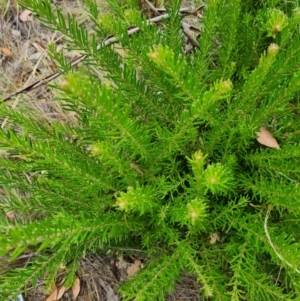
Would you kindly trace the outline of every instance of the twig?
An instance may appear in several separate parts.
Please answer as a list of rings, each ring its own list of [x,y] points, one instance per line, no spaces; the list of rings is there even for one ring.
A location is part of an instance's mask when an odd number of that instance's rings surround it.
[[[185,22],[181,22],[181,26],[185,35],[193,46],[199,49],[200,47],[200,46],[196,39],[193,37],[191,28],[192,29],[196,30],[199,32],[201,31]],[[147,0],[144,0],[150,8],[155,15],[158,16],[162,13],[160,12],[159,12],[157,8],[155,8],[153,4]],[[196,14],[198,11],[204,7],[204,5],[203,5],[196,10],[192,12],[192,14]]]
[[[161,14],[157,9],[156,9],[152,3],[147,0],[144,0],[156,16],[162,15]]]
[[[193,28],[195,32],[197,30],[199,33],[200,31],[200,30],[192,26],[185,22],[182,22],[181,25],[184,33],[187,37],[188,39],[194,47],[199,48],[200,48],[200,46],[197,40],[193,37],[191,28],[192,30]]]
[[[31,91],[41,86],[46,84],[55,79],[61,75],[61,73],[57,72],[45,77],[42,79],[35,82],[28,86],[26,86],[14,92],[7,96],[3,99],[3,102],[5,102],[12,98],[12,97],[20,94],[23,93]],[[146,24],[150,25],[151,24],[159,22],[164,19],[168,19],[169,18],[169,14],[163,14],[158,16],[157,16],[146,21]],[[112,45],[118,41],[116,37],[111,37],[107,39],[103,42],[104,43],[98,45],[97,48],[98,52],[101,48]],[[88,55],[82,55],[71,63],[72,68],[88,57]],[[127,31],[129,36],[140,31],[140,27],[135,27]],[[189,8],[182,8],[178,11],[181,13],[187,12]]]
[[[31,74],[26,82],[26,86],[27,85],[33,76],[35,74],[38,67],[44,55],[47,55],[46,50],[40,57],[34,67],[31,73]],[[1,125],[0,129],[4,129],[7,123],[8,119],[9,118],[5,118]],[[19,102],[19,96],[14,102],[12,106],[13,109],[15,109]],[[51,41],[52,43],[54,39],[56,34],[54,34],[51,39]]]
[[[293,269],[299,274],[300,274],[300,270],[296,268],[293,267],[291,263],[286,260],[282,255],[278,253],[275,246],[272,241],[268,231],[267,224],[268,219],[271,211],[271,209],[268,209],[267,213],[265,217],[264,223],[264,227],[265,233],[267,237],[269,243],[272,248],[279,259],[288,266]]]
[[[200,47],[200,46],[196,39],[193,37],[192,32],[193,30],[199,32],[201,31],[197,28],[193,26],[192,26],[185,22],[181,22],[181,26],[185,35],[193,46],[199,49]],[[150,8],[155,15],[158,16],[164,11],[166,10],[164,9],[159,9],[155,8],[153,4],[147,0],[144,0]],[[195,15],[204,7],[204,6],[205,5],[201,5],[192,12],[189,13]]]
[[[202,10],[205,6],[206,5],[202,5],[196,8],[192,11],[188,11],[188,10],[183,11],[179,10],[180,13],[190,15],[194,15],[196,16],[200,10]],[[156,10],[160,13],[165,13],[167,10],[164,8],[156,8]]]

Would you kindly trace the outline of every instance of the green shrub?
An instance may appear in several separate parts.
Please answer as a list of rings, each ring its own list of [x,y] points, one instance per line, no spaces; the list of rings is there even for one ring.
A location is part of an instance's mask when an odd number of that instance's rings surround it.
[[[300,10],[293,1],[207,0],[203,14],[203,29],[198,41],[201,47],[188,55],[183,53],[184,42],[177,0],[170,1],[169,20],[164,21],[164,27],[146,25],[132,0],[128,5],[119,6],[117,0],[110,0],[112,15],[101,15],[92,0],[85,1],[95,27],[92,34],[78,25],[73,17],[65,19],[59,10],[53,11],[48,0],[24,0],[23,5],[32,10],[45,25],[64,34],[72,49],[79,49],[88,56],[84,67],[74,72],[62,54],[51,51],[65,75],[64,83],[57,86],[62,107],[76,113],[78,121],[76,125],[45,121],[23,107],[16,110],[1,104],[1,115],[10,118],[9,127],[0,131],[0,146],[10,155],[1,158],[0,174],[2,219],[0,231],[0,263],[3,267],[10,257],[10,267],[22,254],[35,253],[26,266],[2,270],[0,286],[1,300],[8,300],[47,272],[46,284],[54,284],[62,263],[66,266],[66,286],[73,284],[81,257],[87,253],[137,249],[147,253],[149,260],[135,276],[119,288],[123,300],[164,300],[164,294],[171,292],[184,270],[194,274],[201,285],[199,300],[300,300],[300,221],[300,146],[299,142],[300,38],[299,32]],[[103,41],[108,34],[114,34],[126,55],[120,56],[112,46],[97,49],[97,42]],[[141,32],[128,37],[127,26],[136,24]],[[6,219],[5,212],[15,212],[13,223]],[[260,144],[256,138],[261,131]]]

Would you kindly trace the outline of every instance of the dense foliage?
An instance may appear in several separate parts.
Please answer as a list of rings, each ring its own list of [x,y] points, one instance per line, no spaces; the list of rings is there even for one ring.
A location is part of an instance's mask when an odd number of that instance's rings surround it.
[[[0,158],[1,209],[0,250],[2,273],[0,283],[1,300],[8,300],[28,285],[47,275],[46,283],[50,286],[55,280],[62,264],[66,267],[66,286],[72,285],[82,256],[88,253],[115,250],[138,249],[147,253],[149,259],[144,268],[119,289],[123,300],[164,300],[164,295],[172,291],[184,270],[194,274],[201,285],[199,300],[300,300],[300,187],[299,101],[300,79],[300,10],[293,1],[209,0],[205,2],[202,33],[198,39],[200,48],[187,54],[183,52],[184,37],[181,28],[180,2],[171,0],[167,11],[169,18],[160,26],[148,25],[134,0],[119,5],[118,0],[110,0],[111,12],[103,15],[92,0],[85,0],[94,25],[93,33],[78,25],[74,17],[64,18],[59,10],[53,10],[49,0],[25,0],[21,3],[33,12],[46,26],[64,33],[71,49],[79,49],[89,57],[80,69],[74,72],[62,53],[56,53],[53,46],[50,51],[64,75],[64,81],[57,85],[58,99],[65,110],[76,112],[77,122],[67,124],[45,120],[24,106],[14,109],[8,105],[1,104],[1,116],[9,119],[9,126],[0,131],[0,147],[9,154]],[[266,147],[256,140],[262,128],[273,135],[280,147]],[[97,47],[109,34],[117,38],[119,46]],[[14,267],[14,263],[21,255],[35,253],[24,267]],[[140,27],[140,33],[127,36],[127,28],[132,24]],[[16,214],[12,222],[7,217],[7,211]]]

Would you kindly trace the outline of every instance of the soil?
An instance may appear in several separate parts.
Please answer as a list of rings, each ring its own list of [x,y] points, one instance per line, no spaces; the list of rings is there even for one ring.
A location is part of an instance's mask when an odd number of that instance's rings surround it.
[[[49,44],[54,43],[58,49],[64,48],[63,36],[59,33],[51,31],[45,28],[30,14],[26,16],[26,11],[18,5],[16,0],[0,0],[0,99],[20,88],[43,78],[56,71],[55,63],[51,59],[47,51]],[[117,258],[97,255],[89,255],[82,259],[78,276],[80,280],[80,293],[76,300],[81,301],[105,300],[110,301],[118,301],[117,288],[127,277],[126,270],[131,260],[124,260],[121,266]],[[45,85],[31,92],[18,95],[5,103],[14,110],[18,106],[31,106],[38,110],[43,117],[49,120],[54,120],[66,123],[73,123],[74,119],[71,113],[63,111],[55,100],[55,92]],[[199,299],[199,286],[194,277],[184,272],[182,279],[177,285],[174,293],[166,297],[166,301],[195,301]],[[76,20],[89,26],[89,18],[82,1],[78,0],[53,0],[52,4],[59,7],[65,15],[69,13],[76,16]],[[23,297],[25,301],[46,301],[48,294],[44,289],[43,283],[41,281],[35,288],[29,287]],[[73,300],[72,290],[68,289],[60,300]],[[96,0],[102,11],[106,11],[108,6],[105,0]],[[81,55],[76,51],[72,51],[67,54],[68,59],[73,60]],[[192,8],[198,4],[185,0],[183,6]],[[1,125],[3,129],[10,120],[5,119]],[[195,24],[195,20],[185,20],[190,23]],[[19,19],[24,17],[24,21]]]

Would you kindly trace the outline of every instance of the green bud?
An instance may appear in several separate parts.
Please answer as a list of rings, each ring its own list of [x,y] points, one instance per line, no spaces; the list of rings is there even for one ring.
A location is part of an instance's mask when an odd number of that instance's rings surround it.
[[[287,17],[283,12],[278,9],[271,9],[273,10],[269,10],[267,14],[266,28],[268,35],[269,36],[273,36],[271,37],[275,38],[277,33],[282,31],[285,26],[286,26],[288,22],[288,18]]]
[[[196,151],[193,155],[192,157],[194,161],[195,160],[196,162],[200,162],[203,161],[204,157],[202,152],[200,151]]]
[[[102,27],[104,29],[108,31],[113,31],[112,20],[114,20],[114,16],[112,14],[108,14],[109,13],[105,14],[100,14],[98,17],[97,21],[98,25]]]
[[[102,155],[106,153],[107,149],[107,148],[104,143],[100,142],[98,142],[94,144],[91,147],[91,152],[92,156],[95,156],[102,157]]]
[[[120,194],[116,199],[115,207],[120,210],[126,212],[130,210],[136,200],[136,193],[138,196],[138,191],[134,191],[136,190],[131,186],[128,186],[127,189],[127,193],[121,192],[120,193]]]
[[[74,93],[78,88],[78,82],[76,78],[74,73],[73,72],[69,72],[65,77],[64,80],[60,86],[61,90],[68,93],[74,94]]]
[[[203,176],[205,160],[207,156],[208,155],[203,155],[203,153],[199,150],[192,155],[192,158],[187,158],[187,159],[191,165],[193,172],[194,175],[199,182],[202,176]]]
[[[194,199],[187,204],[187,219],[192,223],[190,224],[195,225],[196,221],[201,221],[205,218],[206,214],[205,209],[206,211],[206,206],[203,200],[199,199]]]
[[[169,47],[161,45],[157,45],[159,46],[154,46],[151,52],[148,53],[148,57],[154,62],[158,65],[162,67],[169,61],[169,62],[173,62],[174,60],[174,54],[169,48]]]
[[[155,202],[155,191],[150,187],[140,187],[137,183],[137,187],[135,188],[131,186],[127,187],[127,192],[120,192],[119,196],[116,197],[116,202],[114,206],[119,210],[127,212],[138,212],[141,216],[147,212],[152,212],[157,209],[158,209],[159,205]]]
[[[225,193],[229,190],[230,190],[235,186],[233,177],[231,173],[226,167],[221,164],[217,164],[209,165],[206,170],[205,169],[204,176],[205,186],[214,194],[220,194]]]
[[[220,94],[225,94],[231,91],[233,86],[231,80],[229,79],[225,81],[220,81],[215,83],[215,88],[219,95]]]
[[[198,170],[203,169],[203,168],[207,155],[204,156],[202,152],[203,151],[198,150],[193,154],[191,159],[189,158],[186,159],[190,162],[190,163],[194,171]]]
[[[118,207],[116,208],[122,211],[128,211],[129,207],[129,199],[125,193],[121,193],[119,197],[117,197],[115,207]]]
[[[278,53],[279,47],[277,44],[273,43],[271,44],[270,44],[267,51],[268,55],[276,55]]]
[[[140,12],[135,9],[126,9],[124,13],[124,17],[128,23],[132,25],[133,24],[135,24],[137,19],[139,19],[140,15]]]
[[[133,192],[134,191],[134,187],[130,186],[128,186],[127,189],[128,192]]]

